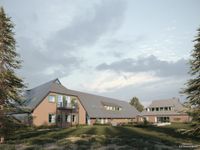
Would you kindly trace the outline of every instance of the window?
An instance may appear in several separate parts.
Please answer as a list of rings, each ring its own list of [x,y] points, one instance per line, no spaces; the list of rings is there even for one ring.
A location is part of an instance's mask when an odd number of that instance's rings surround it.
[[[159,109],[160,108],[156,107],[156,111],[159,111]]]
[[[56,121],[56,115],[54,114],[49,114],[49,123],[55,123]]]
[[[170,121],[169,117],[157,117],[157,122],[161,123],[164,122],[170,122]]]
[[[71,97],[70,96],[66,96],[67,106],[67,107],[71,107]]]
[[[160,111],[163,111],[163,107],[160,107]]]
[[[48,96],[48,101],[51,102],[55,102],[55,96],[51,95]]]
[[[101,124],[104,124],[104,119],[102,117],[101,121]]]
[[[169,111],[173,110],[172,109],[172,107],[169,107]]]
[[[62,95],[58,95],[58,99],[57,104],[58,107],[63,107],[63,96]]]
[[[76,115],[72,115],[72,122],[76,122]]]
[[[153,111],[154,111],[154,108],[150,109]]]
[[[168,111],[168,107],[163,108],[166,110],[164,111]]]
[[[108,123],[108,119],[105,119],[105,123]]]
[[[57,115],[57,121],[60,122],[61,122],[61,115]]]
[[[66,122],[71,122],[71,115],[65,115],[65,118]]]
[[[121,107],[113,106],[104,105],[104,107],[106,110],[119,111],[123,109]]]

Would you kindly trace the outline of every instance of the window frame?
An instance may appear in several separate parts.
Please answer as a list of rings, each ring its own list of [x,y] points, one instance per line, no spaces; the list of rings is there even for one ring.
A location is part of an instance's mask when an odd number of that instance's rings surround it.
[[[54,95],[48,95],[48,102],[53,103],[57,102],[56,101],[56,96]],[[51,98],[55,98],[54,99],[52,102]]]
[[[56,123],[56,114],[53,114],[53,113],[48,114],[48,121],[50,124],[55,124]],[[52,119],[52,116],[55,116],[54,119]],[[54,122],[51,121],[54,120]],[[51,117],[50,117],[51,116]],[[51,118],[51,119],[50,119]]]

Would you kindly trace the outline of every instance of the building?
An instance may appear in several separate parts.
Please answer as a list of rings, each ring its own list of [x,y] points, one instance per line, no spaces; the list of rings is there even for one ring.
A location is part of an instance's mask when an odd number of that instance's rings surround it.
[[[64,87],[58,79],[56,79],[41,85],[32,89],[26,91],[25,96],[25,100],[24,105],[32,112],[28,115],[32,117],[32,123],[34,126],[49,125],[56,125],[61,127],[65,127],[78,124],[89,125],[96,123],[102,123],[100,124],[109,123],[126,123],[136,121],[138,120],[136,118],[139,113],[136,109],[127,102],[105,97],[95,95],[81,92],[68,89]],[[25,118],[26,114],[19,114],[15,116],[21,120]]]
[[[184,107],[179,100],[180,99],[175,98],[163,100],[158,100],[152,101],[152,102],[140,115],[139,121],[143,121],[143,118],[146,118],[146,120],[152,123],[156,123],[171,122],[189,122],[191,119],[185,111],[185,109]]]

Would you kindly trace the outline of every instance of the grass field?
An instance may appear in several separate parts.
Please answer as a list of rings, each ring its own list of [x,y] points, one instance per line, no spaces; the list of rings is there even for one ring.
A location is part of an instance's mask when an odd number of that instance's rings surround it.
[[[159,127],[149,126],[145,127],[131,126],[121,126],[117,127],[109,126],[83,126],[73,127],[65,129],[34,129],[30,128],[17,131],[15,134],[8,139],[6,144],[0,145],[0,149],[15,149],[19,150],[44,149],[122,149],[134,149],[132,148],[141,149],[179,149],[179,145],[181,145],[184,143],[189,143],[193,145],[200,145],[200,138],[191,137],[191,136],[184,135],[178,132],[179,129],[187,129],[191,127],[187,124],[171,124],[173,125],[163,127]]]

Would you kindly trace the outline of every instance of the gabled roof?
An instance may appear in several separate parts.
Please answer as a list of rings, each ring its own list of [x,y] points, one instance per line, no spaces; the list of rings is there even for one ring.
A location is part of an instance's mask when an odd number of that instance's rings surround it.
[[[54,83],[58,83],[57,84],[61,82],[57,79],[53,79],[55,80],[52,80],[46,83],[36,87],[32,89],[26,91],[25,96],[25,100],[26,98],[25,104],[28,108],[33,109],[40,103],[49,92],[50,91],[51,91],[52,86]]]
[[[158,115],[162,116],[160,115],[178,115],[187,114],[183,111],[185,110],[183,106],[180,102],[178,98],[172,98],[172,99],[156,100],[152,101],[152,103],[146,108],[152,108],[161,107],[165,108],[163,107],[173,107],[173,109],[169,111],[148,111],[144,110],[140,115],[145,116]]]
[[[150,108],[155,107],[153,108],[158,107],[174,107],[174,110],[178,111],[182,111],[184,108],[182,104],[180,102],[178,98],[170,98],[172,99],[157,100],[152,101],[152,103],[147,107]]]
[[[56,79],[51,81],[32,89],[27,91],[26,95],[25,95],[27,100],[25,104],[26,104],[26,106],[33,110],[37,107],[40,103],[48,94],[48,93],[52,92],[69,95],[73,95],[78,97],[81,103],[85,109],[90,118],[132,118],[138,115],[139,113],[136,109],[127,102],[111,98],[95,95],[78,91],[76,91],[68,89],[62,85],[58,79]],[[123,109],[119,111],[116,111],[106,110],[103,105],[104,103],[108,104],[112,104],[112,106],[119,106]]]

